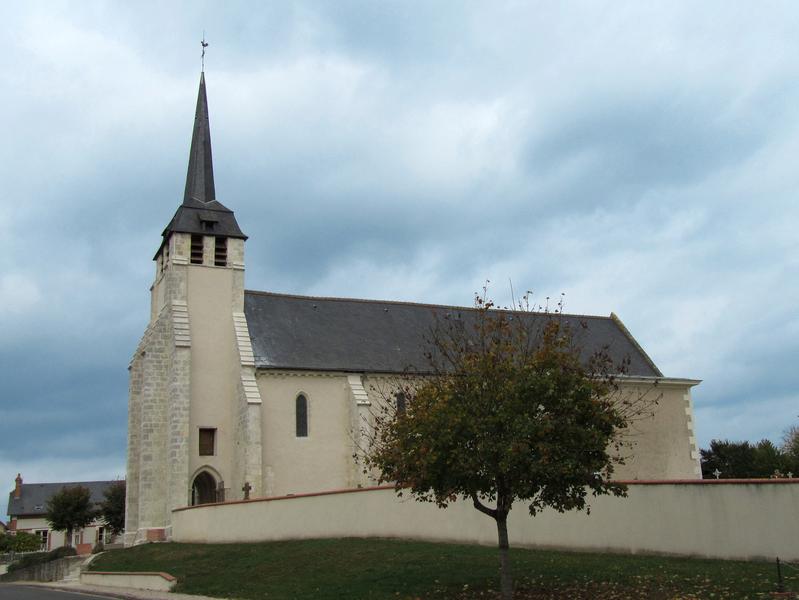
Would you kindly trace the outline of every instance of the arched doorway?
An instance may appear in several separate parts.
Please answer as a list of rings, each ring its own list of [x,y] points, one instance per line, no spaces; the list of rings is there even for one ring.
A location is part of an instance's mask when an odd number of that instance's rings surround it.
[[[207,471],[201,471],[195,478],[192,485],[192,505],[204,504],[216,502],[217,484],[215,478]]]

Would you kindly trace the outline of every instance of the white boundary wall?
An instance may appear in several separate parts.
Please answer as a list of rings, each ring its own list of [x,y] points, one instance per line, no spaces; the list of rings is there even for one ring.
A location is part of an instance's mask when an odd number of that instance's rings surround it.
[[[591,513],[545,511],[531,519],[524,504],[516,503],[508,519],[511,546],[559,548],[577,550],[606,550],[624,553],[659,553],[735,559],[779,558],[791,561],[799,561],[799,479],[789,480],[742,480],[651,482],[629,482],[628,498],[601,497],[590,500]],[[470,503],[457,502],[442,510],[431,504],[397,497],[392,488],[382,487],[223,503],[178,509],[173,512],[172,540],[179,542],[221,543],[332,537],[390,537],[496,545],[496,528],[493,520],[475,510]]]
[[[178,579],[166,573],[156,572],[101,572],[85,571],[80,574],[80,580],[82,584],[99,586],[168,592],[176,585]]]

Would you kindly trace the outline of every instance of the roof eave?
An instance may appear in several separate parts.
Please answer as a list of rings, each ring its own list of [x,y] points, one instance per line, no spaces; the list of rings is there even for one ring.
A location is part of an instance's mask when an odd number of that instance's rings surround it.
[[[660,376],[641,376],[619,375],[618,380],[622,382],[636,384],[636,383],[647,384],[655,384],[659,386],[672,387],[693,387],[703,382],[699,379],[679,378]]]
[[[663,373],[659,369],[643,348],[633,336],[621,320],[615,313],[611,312],[610,317],[641,355],[645,361],[654,371],[657,377],[663,377]]]

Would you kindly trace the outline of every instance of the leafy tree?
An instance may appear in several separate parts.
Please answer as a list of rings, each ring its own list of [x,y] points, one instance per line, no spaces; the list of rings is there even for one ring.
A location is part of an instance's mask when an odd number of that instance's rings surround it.
[[[721,479],[750,478],[767,478],[786,473],[791,469],[789,457],[783,450],[777,447],[769,439],[764,439],[754,445],[747,441],[711,440],[709,448],[700,450],[700,460],[702,468],[703,478],[709,479],[715,477],[714,473],[718,470]]]
[[[794,425],[786,429],[783,436],[781,448],[785,453],[792,456],[799,457],[799,425]]]
[[[785,472],[786,464],[786,457],[774,443],[767,439],[762,439],[754,448],[753,466],[756,477],[773,477]]]
[[[384,401],[374,414],[369,448],[365,450],[365,469],[377,469],[380,482],[393,482],[399,496],[407,489],[417,501],[434,502],[442,508],[459,498],[472,503],[475,509],[494,519],[497,525],[502,598],[512,598],[513,586],[509,560],[507,516],[516,500],[526,502],[531,516],[550,506],[560,512],[586,509],[586,495],[626,495],[625,486],[611,482],[618,449],[625,443],[621,433],[635,415],[651,414],[652,401],[644,400],[645,394],[625,396],[621,394],[616,375],[624,372],[627,365],[615,365],[604,350],[583,358],[575,342],[575,332],[558,307],[555,313],[531,313],[524,302],[519,311],[495,310],[493,303],[476,295],[475,309],[462,317],[442,320],[431,335],[431,350],[427,355],[433,376],[407,381],[394,394],[404,399],[398,412],[396,402]]]
[[[47,501],[47,510],[46,519],[54,531],[66,531],[66,545],[71,547],[73,530],[82,528],[87,526],[95,520],[97,513],[90,498],[90,490],[82,486],[64,487]]]
[[[39,550],[41,546],[41,540],[37,535],[24,531],[19,531],[15,535],[10,536],[9,545],[10,550],[17,552],[33,552]]]
[[[719,477],[728,478],[749,478],[754,476],[753,454],[751,445],[748,441],[742,442],[736,442],[728,440],[714,440],[710,442],[710,448],[700,450],[700,460],[703,477],[707,479],[715,477],[714,472],[720,472]]]
[[[786,473],[790,472],[794,477],[799,477],[799,425],[792,425],[784,432],[782,442],[780,448],[784,455],[786,464]]]
[[[99,513],[112,533],[116,535],[124,531],[125,523],[125,508],[126,482],[122,480],[115,482],[104,491],[104,500],[100,504]]]
[[[5,533],[0,533],[0,553],[4,553],[10,551],[11,547],[11,536]]]

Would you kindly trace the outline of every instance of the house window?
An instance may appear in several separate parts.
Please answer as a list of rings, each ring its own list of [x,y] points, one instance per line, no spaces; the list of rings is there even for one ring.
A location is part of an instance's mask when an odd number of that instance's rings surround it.
[[[227,266],[227,239],[224,237],[216,237],[215,242],[214,265],[217,266]]]
[[[190,262],[193,264],[203,264],[203,235],[191,234],[190,255]]]
[[[40,550],[44,551],[48,550],[48,544],[49,530],[37,530],[33,533],[39,537],[40,543]]]
[[[73,548],[77,548],[78,545],[82,544],[83,536],[83,532],[82,530],[78,530],[73,533],[73,542],[72,544]]]
[[[395,397],[396,401],[396,411],[397,415],[401,415],[405,414],[407,407],[407,403],[406,396],[404,392],[398,392]]]
[[[215,455],[215,440],[216,428],[199,428],[199,456],[211,456]]]
[[[306,396],[302,394],[297,396],[295,403],[296,417],[296,437],[308,437],[308,404]]]

